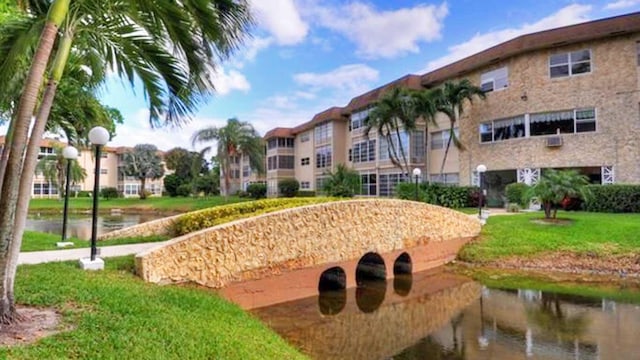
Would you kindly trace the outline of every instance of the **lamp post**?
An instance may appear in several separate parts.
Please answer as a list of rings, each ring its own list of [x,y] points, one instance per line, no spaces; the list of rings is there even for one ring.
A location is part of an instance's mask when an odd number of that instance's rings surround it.
[[[97,236],[97,218],[98,208],[99,186],[100,170],[101,152],[102,148],[108,141],[110,136],[108,131],[104,128],[99,126],[91,129],[88,136],[90,141],[95,147],[95,162],[94,181],[93,198],[92,221],[91,244],[90,260],[85,258],[80,260],[81,266],[83,269],[90,270],[102,270],[104,267],[104,262],[101,258],[96,258],[97,252],[96,244]]]
[[[67,238],[67,221],[70,180],[71,167],[72,161],[77,159],[78,155],[78,152],[76,148],[72,146],[66,146],[62,152],[62,156],[66,159],[67,163],[66,168],[65,193],[63,213],[62,240],[58,245],[60,247],[70,245],[66,242]]]
[[[420,168],[414,168],[412,172],[413,175],[415,179],[415,201],[417,201],[419,200],[418,191],[418,181],[421,174],[421,172]]]
[[[481,164],[476,167],[476,171],[478,175],[479,189],[480,189],[479,194],[478,213],[478,217],[480,221],[483,221],[482,214],[482,208],[484,197],[483,182],[483,178],[485,171],[486,173],[487,167],[483,164]]]

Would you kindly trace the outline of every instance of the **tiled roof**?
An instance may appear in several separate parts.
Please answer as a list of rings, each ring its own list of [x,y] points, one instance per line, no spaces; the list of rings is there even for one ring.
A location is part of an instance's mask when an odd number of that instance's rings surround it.
[[[289,137],[293,137],[292,129],[290,128],[285,128],[279,127],[271,130],[266,133],[264,137],[265,140],[272,138],[285,137],[283,138]]]
[[[344,108],[340,107],[333,107],[316,114],[311,120],[296,127],[292,129],[292,134],[297,134],[312,128],[321,123],[326,121],[333,120],[346,120],[346,117],[344,115]]]
[[[587,41],[633,33],[640,31],[640,12],[583,23],[534,33],[520,36],[428,73],[422,76],[422,85],[429,87],[436,85],[448,79],[461,76],[478,68],[521,54],[533,51]]]
[[[411,89],[421,89],[421,77],[418,75],[406,75],[406,76],[384,85],[352,99],[349,103],[346,108],[347,113],[351,113],[355,111],[363,108],[373,103],[379,99],[382,94],[395,87],[399,87]]]

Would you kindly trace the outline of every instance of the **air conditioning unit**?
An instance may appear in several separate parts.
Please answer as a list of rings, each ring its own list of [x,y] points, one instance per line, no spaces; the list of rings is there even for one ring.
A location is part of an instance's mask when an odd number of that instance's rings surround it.
[[[563,140],[561,136],[555,135],[557,136],[553,136],[547,137],[546,142],[546,146],[549,147],[559,147],[563,145]]]

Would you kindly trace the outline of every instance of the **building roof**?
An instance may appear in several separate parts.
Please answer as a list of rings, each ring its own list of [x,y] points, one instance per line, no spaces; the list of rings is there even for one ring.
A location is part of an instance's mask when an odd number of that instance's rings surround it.
[[[513,56],[533,51],[587,41],[633,33],[640,31],[640,12],[629,14],[572,25],[539,32],[520,36],[443,67],[422,75],[422,85],[429,87],[436,85],[448,79],[460,76],[479,68]]]
[[[278,127],[268,131],[264,136],[265,141],[266,140],[272,138],[284,137],[285,138],[289,137],[293,137],[292,128],[291,128]]]
[[[323,122],[333,120],[346,120],[344,112],[344,108],[340,107],[332,107],[315,115],[311,120],[296,127],[292,128],[292,134],[297,134],[310,129]]]
[[[346,112],[349,114],[357,110],[364,108],[378,100],[385,92],[395,87],[399,87],[411,89],[421,89],[421,76],[417,75],[411,75],[411,74],[379,87],[352,99],[346,107]]]

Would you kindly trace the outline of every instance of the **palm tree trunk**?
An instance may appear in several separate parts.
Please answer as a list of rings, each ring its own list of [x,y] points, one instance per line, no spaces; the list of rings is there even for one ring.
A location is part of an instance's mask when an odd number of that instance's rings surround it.
[[[450,131],[449,138],[447,142],[443,159],[440,170],[440,178],[442,181],[443,177],[444,169],[446,162],[451,143],[454,135],[454,124],[452,121]]]
[[[3,205],[0,209],[0,275],[2,282],[0,289],[0,323],[5,324],[13,323],[17,318],[14,295],[14,286],[17,263],[20,247],[20,241],[13,241],[15,232],[21,234],[24,230],[24,224],[21,229],[15,223],[20,184],[23,170],[23,157],[27,141],[29,127],[43,77],[59,27],[68,12],[70,0],[55,0],[50,8],[47,21],[43,29],[25,84],[19,103],[17,113],[14,119],[15,126],[0,196]],[[34,175],[32,170],[30,176]]]
[[[396,119],[394,119],[395,129],[396,136],[398,140],[398,144],[402,158],[403,163],[405,167],[407,176],[410,176],[410,169],[404,149],[401,140],[400,131],[398,127],[398,124]]]
[[[400,162],[399,157],[396,150],[392,140],[391,129],[387,123],[386,127],[387,133],[386,135],[382,135],[386,140],[388,144],[388,148],[389,158],[394,165],[400,168],[401,172],[408,175]]]
[[[5,169],[6,170],[10,146],[12,142],[14,126],[15,122],[10,121],[6,136],[5,137],[5,141],[2,153],[0,157],[0,188],[1,190],[4,178]]]

